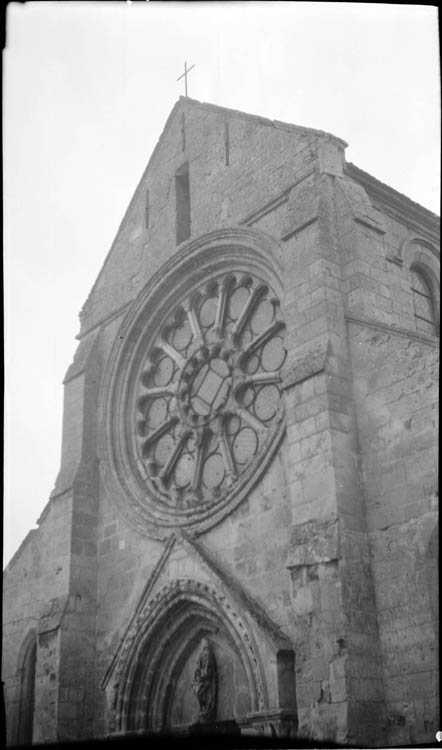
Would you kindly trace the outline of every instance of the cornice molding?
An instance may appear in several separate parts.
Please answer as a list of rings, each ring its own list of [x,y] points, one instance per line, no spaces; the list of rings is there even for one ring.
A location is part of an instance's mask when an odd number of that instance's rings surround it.
[[[419,234],[438,244],[440,236],[440,220],[437,215],[370,175],[351,163],[347,163],[344,168],[344,174],[362,186],[367,192],[375,207],[380,209],[414,230]]]
[[[250,226],[258,221],[267,214],[275,210],[288,201],[292,190],[314,174],[315,174],[316,170],[310,170],[301,177],[287,186],[273,198],[260,206],[249,213],[239,221],[239,225],[245,225]],[[281,239],[286,239],[285,237],[281,237]]]
[[[439,348],[439,339],[435,336],[428,336],[403,328],[398,327],[398,328],[373,320],[367,319],[349,314],[345,314],[346,323],[352,323],[359,326],[366,327],[381,331],[389,334],[407,338],[426,344],[435,348]]]

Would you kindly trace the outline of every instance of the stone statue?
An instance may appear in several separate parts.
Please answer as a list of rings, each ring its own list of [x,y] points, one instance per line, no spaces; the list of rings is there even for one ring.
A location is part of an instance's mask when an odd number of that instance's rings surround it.
[[[208,722],[215,719],[217,695],[217,674],[216,663],[212,645],[205,637],[201,642],[201,650],[197,661],[192,684],[192,688],[198,700],[200,709],[199,722]]]

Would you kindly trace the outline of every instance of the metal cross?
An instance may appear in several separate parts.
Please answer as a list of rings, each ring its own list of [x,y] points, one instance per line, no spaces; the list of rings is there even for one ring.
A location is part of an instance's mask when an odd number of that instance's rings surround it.
[[[180,76],[177,79],[177,81],[181,80],[184,76],[185,82],[185,94],[186,98],[188,96],[187,81],[187,76],[191,69],[195,67],[195,63],[189,68],[187,68],[187,64],[185,60],[184,67],[184,73]]]

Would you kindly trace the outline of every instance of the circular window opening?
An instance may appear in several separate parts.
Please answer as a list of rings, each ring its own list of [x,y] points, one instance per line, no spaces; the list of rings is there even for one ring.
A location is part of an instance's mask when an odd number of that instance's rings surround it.
[[[113,388],[109,390],[104,453],[109,459],[103,463],[104,478],[111,480],[111,490],[128,518],[142,532],[157,534],[155,527],[177,527],[207,528],[220,519],[245,496],[273,454],[284,430],[281,373],[286,356],[284,323],[278,298],[270,284],[253,273],[236,271],[216,274],[183,293],[175,294],[164,284],[148,302],[136,305],[132,319],[125,324],[123,344],[116,348],[112,367]],[[112,448],[108,453],[109,434]]]

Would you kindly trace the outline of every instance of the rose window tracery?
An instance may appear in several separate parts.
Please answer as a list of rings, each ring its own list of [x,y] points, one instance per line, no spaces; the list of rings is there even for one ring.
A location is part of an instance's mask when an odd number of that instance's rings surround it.
[[[146,484],[153,489],[163,508],[176,512],[211,508],[228,495],[249,473],[271,443],[282,414],[281,383],[281,368],[285,360],[284,327],[278,299],[269,285],[251,274],[229,273],[208,281],[179,302],[164,321],[142,359],[136,382],[135,409],[136,433],[133,443],[137,467],[141,466]]]

